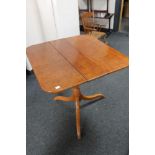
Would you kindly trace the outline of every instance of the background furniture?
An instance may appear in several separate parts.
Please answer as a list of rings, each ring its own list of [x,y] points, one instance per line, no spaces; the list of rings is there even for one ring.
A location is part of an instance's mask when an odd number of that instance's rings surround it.
[[[81,19],[84,30],[85,33],[90,35],[94,36],[99,39],[99,38],[103,37],[105,40],[106,33],[102,32],[101,31],[101,25],[95,23],[97,22],[94,21],[93,12],[84,12],[82,13],[81,14]]]
[[[109,0],[106,0],[106,5],[107,3],[106,8],[105,10],[96,10],[92,8],[92,0],[87,0],[87,9],[79,9],[80,14],[83,12],[90,11],[88,12],[93,12],[94,14],[94,18],[102,20],[103,19],[107,19],[109,24],[108,29],[109,34],[111,31],[111,18],[115,15],[113,13],[109,13]]]

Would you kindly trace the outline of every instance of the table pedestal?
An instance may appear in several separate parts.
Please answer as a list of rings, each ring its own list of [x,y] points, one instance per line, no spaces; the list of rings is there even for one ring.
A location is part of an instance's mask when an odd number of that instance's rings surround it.
[[[72,90],[72,96],[68,97],[62,96],[57,96],[53,99],[55,100],[59,100],[67,102],[69,101],[73,101],[75,102],[76,112],[76,121],[77,137],[79,139],[81,139],[81,135],[80,124],[80,100],[92,100],[100,98],[106,98],[101,94],[96,94],[88,96],[83,95],[80,90],[79,86],[75,86],[77,87],[73,87]]]

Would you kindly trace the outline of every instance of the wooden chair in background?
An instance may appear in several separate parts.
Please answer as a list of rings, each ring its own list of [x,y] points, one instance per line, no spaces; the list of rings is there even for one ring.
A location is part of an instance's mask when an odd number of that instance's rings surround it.
[[[106,34],[105,32],[101,32],[101,25],[100,25],[96,23],[95,22],[93,16],[93,12],[84,12],[82,13],[81,14],[81,19],[84,30],[85,33],[93,36],[97,38],[98,39],[102,37],[103,37],[104,41],[105,42],[106,42],[105,40]]]

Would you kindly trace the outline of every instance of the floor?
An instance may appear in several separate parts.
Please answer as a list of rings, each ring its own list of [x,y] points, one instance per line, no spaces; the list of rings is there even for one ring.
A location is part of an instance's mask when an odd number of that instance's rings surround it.
[[[75,117],[75,108],[73,103],[56,102],[51,100],[55,95],[45,93],[41,90],[35,77],[33,74],[27,75],[27,144],[27,155],[128,155],[128,148],[129,143],[128,138],[129,134],[128,132],[129,110],[128,95],[129,91],[128,84],[128,68],[122,70],[82,85],[81,89],[83,93],[88,94],[99,92],[104,93],[106,99],[101,100],[94,102],[81,102],[81,116],[82,138],[79,142],[76,138]],[[120,33],[112,33],[107,39],[110,45],[128,56],[129,48],[129,41],[128,34]],[[68,90],[61,94],[65,95],[69,95],[70,91]]]

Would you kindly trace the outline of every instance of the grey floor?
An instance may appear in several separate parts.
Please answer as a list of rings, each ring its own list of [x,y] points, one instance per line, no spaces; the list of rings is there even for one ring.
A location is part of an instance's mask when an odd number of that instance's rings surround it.
[[[33,74],[27,75],[27,144],[27,155],[128,155],[128,144],[129,146],[128,137],[129,136],[128,129],[129,126],[128,121],[128,117],[129,113],[128,108],[129,107],[128,100],[128,90],[129,92],[128,83],[128,69],[124,69],[119,71],[96,80],[82,85],[81,89],[83,93],[88,94],[99,92],[104,93],[107,99],[100,100],[96,102],[81,102],[81,116],[82,138],[79,142],[76,138],[75,117],[74,104],[72,103],[57,102],[50,99],[54,97],[54,95],[43,92],[40,88]],[[111,46],[119,50],[123,53],[127,55],[129,50],[128,45],[128,35],[123,33],[112,33],[107,40]],[[61,94],[65,95],[69,95],[70,91],[68,90]]]

